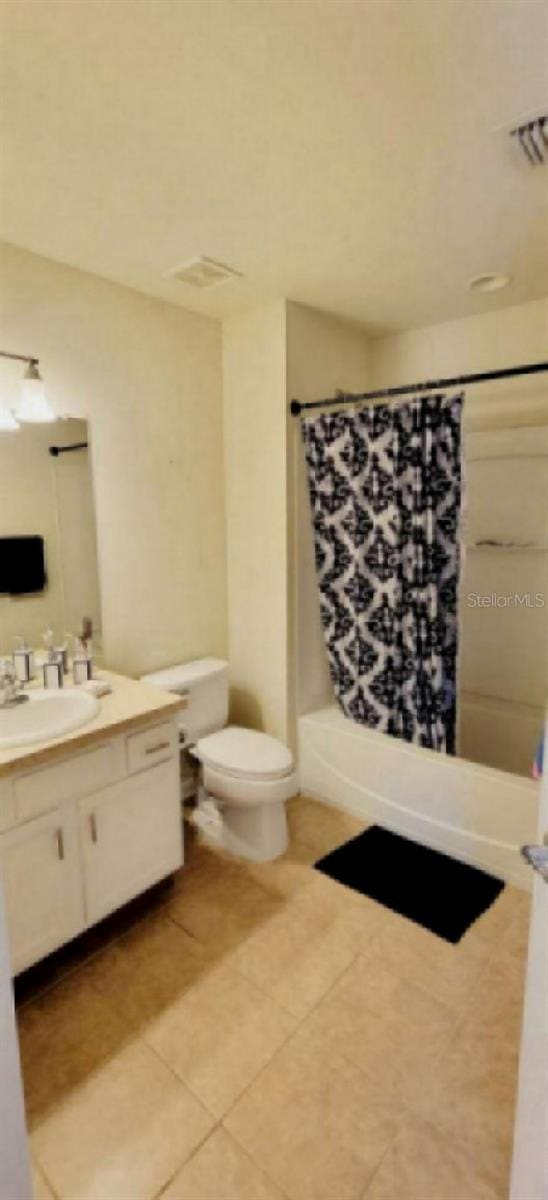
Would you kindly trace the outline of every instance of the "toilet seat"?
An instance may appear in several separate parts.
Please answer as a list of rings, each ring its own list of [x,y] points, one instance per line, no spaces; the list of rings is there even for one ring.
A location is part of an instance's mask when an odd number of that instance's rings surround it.
[[[229,726],[197,741],[195,752],[205,768],[218,774],[243,781],[270,782],[284,779],[295,771],[291,753],[286,746],[267,734],[234,726]]]

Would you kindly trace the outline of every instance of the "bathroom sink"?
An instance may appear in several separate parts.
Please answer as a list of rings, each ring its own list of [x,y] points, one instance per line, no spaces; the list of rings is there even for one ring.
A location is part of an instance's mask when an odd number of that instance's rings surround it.
[[[67,688],[57,691],[50,691],[42,689],[31,689],[23,695],[29,698],[13,706],[0,709],[0,749],[31,744],[56,738],[75,730],[92,720],[99,711],[99,700],[89,693],[75,688]]]

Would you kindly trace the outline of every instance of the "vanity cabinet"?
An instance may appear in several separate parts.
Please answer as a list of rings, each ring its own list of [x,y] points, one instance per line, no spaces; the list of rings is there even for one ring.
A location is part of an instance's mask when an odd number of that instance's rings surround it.
[[[89,923],[94,923],[174,870],[179,865],[180,857],[174,863],[174,851],[178,846],[181,836],[180,806],[172,804],[172,796],[178,793],[178,763],[173,760],[145,770],[128,781],[124,780],[80,802],[80,827],[87,916]]]
[[[2,869],[13,970],[13,974],[43,957],[78,933],[85,924],[83,898],[79,879],[77,848],[74,825],[61,809],[56,809],[2,835],[1,842]]]
[[[86,752],[67,756],[55,763],[2,780],[0,803],[4,817],[0,839],[0,863],[6,902],[13,974],[17,974],[180,867],[183,857],[177,726],[172,720],[129,735],[116,737]]]

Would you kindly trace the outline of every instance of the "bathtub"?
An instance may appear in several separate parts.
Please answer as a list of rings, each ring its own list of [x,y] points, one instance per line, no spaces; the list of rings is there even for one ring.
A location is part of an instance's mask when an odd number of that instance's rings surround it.
[[[534,781],[468,761],[425,750],[360,726],[345,717],[335,704],[299,717],[298,726],[300,785],[304,793],[337,806],[361,818],[382,825],[488,871],[526,890],[531,890],[531,872],[521,859],[518,847],[537,838],[538,785]]]

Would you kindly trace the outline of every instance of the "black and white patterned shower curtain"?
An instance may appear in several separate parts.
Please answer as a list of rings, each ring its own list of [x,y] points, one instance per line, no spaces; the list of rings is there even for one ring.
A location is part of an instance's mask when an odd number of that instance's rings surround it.
[[[404,404],[371,406],[302,420],[315,541],[315,552],[324,634],[335,693],[346,715],[365,725],[425,747],[455,753],[457,643],[457,600],[460,557],[459,530],[461,505],[461,419],[463,396],[428,395]]]

